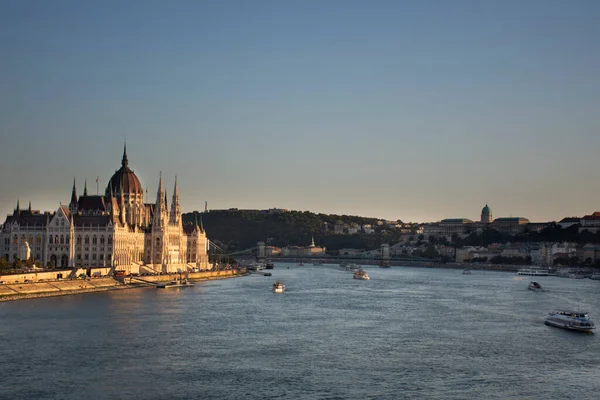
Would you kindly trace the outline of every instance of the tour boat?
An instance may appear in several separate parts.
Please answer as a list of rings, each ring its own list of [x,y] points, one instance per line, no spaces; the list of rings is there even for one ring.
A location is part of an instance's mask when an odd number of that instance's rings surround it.
[[[274,269],[274,264],[271,262],[267,262],[265,265],[265,269]]]
[[[527,267],[520,269],[517,273],[518,275],[539,276],[548,276],[548,270],[537,267]]]
[[[368,275],[364,270],[360,269],[356,271],[353,276],[354,279],[368,280],[370,279]]]
[[[284,283],[280,281],[276,281],[273,285],[272,290],[274,293],[282,293],[285,291],[285,287]]]
[[[193,286],[195,285],[187,280],[189,279],[176,279],[167,283],[159,284],[155,287],[160,288],[164,288],[183,287]]]
[[[546,325],[552,326],[564,329],[592,333],[592,330],[595,329],[595,324],[590,318],[587,312],[581,312],[558,309],[556,309],[549,314],[545,321]]]
[[[528,288],[529,290],[538,291],[542,290],[542,288],[540,284],[536,282],[533,281],[532,280],[528,286]]]
[[[250,271],[261,271],[265,269],[265,267],[262,263],[256,262],[253,263],[245,267],[247,268],[246,269]]]
[[[344,271],[349,271],[354,273],[360,270],[361,269],[360,265],[356,264],[353,264],[343,263],[341,264],[340,265],[340,269]]]

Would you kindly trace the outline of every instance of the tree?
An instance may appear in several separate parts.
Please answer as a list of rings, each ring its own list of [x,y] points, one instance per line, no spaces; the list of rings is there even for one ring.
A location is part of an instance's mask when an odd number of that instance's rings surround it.
[[[35,261],[33,257],[31,257],[24,262],[24,266],[29,269],[33,268],[34,264],[35,266]]]
[[[17,256],[13,262],[13,268],[18,269],[22,269],[22,262]]]
[[[11,269],[12,267],[10,263],[4,258],[0,258],[0,270],[6,271]]]

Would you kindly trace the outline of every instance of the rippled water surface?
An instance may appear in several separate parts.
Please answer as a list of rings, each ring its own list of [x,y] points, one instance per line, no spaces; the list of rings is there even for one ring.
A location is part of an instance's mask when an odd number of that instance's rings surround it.
[[[0,398],[23,399],[450,399],[595,399],[600,398],[600,332],[589,335],[544,326],[544,316],[556,306],[587,310],[600,324],[600,281],[537,277],[545,291],[533,292],[526,289],[530,278],[507,273],[476,271],[466,276],[459,270],[365,267],[372,280],[360,281],[333,266],[301,266],[276,264],[272,277],[254,276],[200,283],[190,288],[157,290],[151,288],[0,303]],[[269,290],[275,279],[283,279],[288,290],[276,296]]]

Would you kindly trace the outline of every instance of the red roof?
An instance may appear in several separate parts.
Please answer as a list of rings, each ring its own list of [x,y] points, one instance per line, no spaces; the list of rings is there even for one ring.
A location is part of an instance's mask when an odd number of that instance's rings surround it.
[[[593,214],[584,216],[582,219],[587,220],[600,220],[600,212],[594,212]]]

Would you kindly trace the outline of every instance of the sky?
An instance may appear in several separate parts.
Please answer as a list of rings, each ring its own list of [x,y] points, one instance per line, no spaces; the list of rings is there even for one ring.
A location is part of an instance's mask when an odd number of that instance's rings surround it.
[[[482,207],[488,203],[494,217],[521,216],[538,223],[600,211],[600,2],[594,0],[402,1],[363,0],[291,1],[134,1],[0,0],[0,216],[12,213],[18,199],[21,206],[50,212],[69,202],[74,177],[80,194],[87,179],[88,193],[102,192],[120,165],[125,139],[130,166],[148,191],[147,202],[154,202],[161,171],[170,197],[177,174],[183,212],[203,209],[206,200],[210,209],[261,209],[276,208],[417,222],[456,218],[479,220]]]

